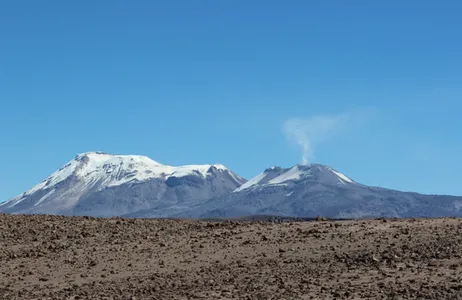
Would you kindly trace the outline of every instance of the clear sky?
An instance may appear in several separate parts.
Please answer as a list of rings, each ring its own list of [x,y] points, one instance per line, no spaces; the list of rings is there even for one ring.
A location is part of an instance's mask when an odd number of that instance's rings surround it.
[[[77,153],[91,151],[146,155],[159,162],[170,165],[221,163],[248,179],[273,165],[290,166],[301,162],[304,151],[309,161],[327,164],[362,183],[409,191],[462,195],[462,1],[397,0],[379,1],[318,1],[218,0],[120,1],[115,0],[57,1],[0,1],[0,199],[5,200],[28,189],[73,158]]]

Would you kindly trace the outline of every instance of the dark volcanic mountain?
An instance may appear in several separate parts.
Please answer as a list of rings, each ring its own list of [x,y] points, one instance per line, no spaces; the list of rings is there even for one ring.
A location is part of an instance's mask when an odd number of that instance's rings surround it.
[[[319,215],[331,218],[407,217],[423,217],[462,216],[462,197],[426,195],[416,193],[402,192],[359,184],[343,174],[327,166],[316,164],[298,165],[291,168],[272,167],[266,170],[232,192],[225,195],[213,198],[184,210],[173,211],[153,210],[148,210],[127,215],[129,217],[159,217],[163,216],[176,217],[207,218],[234,218],[259,215],[313,218]]]
[[[348,177],[327,166],[316,164],[298,165],[291,168],[274,167],[266,170],[231,193],[211,199],[177,215],[183,217],[220,218],[231,218],[252,215],[270,215],[300,217],[315,217],[319,215],[334,218],[402,217],[421,217],[462,216],[462,197],[427,195],[407,192],[403,192],[359,184]]]

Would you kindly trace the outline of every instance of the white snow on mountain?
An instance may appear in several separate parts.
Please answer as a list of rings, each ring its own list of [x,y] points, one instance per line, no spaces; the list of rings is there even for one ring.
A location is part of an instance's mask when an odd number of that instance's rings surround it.
[[[100,152],[88,152],[79,155],[30,190],[7,202],[0,204],[0,212],[9,213],[37,213],[75,215],[86,215],[103,217],[122,216],[135,217],[214,218],[239,217],[253,215],[270,215],[312,217],[322,215],[330,218],[386,216],[396,217],[435,216],[461,216],[462,197],[442,196],[400,192],[377,187],[369,187],[354,181],[345,175],[328,166],[318,164],[296,165],[289,168],[273,167],[267,169],[248,182],[221,165],[202,165],[172,166],[164,165],[145,156],[127,155],[112,155]]]
[[[300,170],[298,166],[294,166],[287,171],[283,173],[279,176],[270,180],[268,183],[271,184],[278,184],[291,180],[298,180],[303,176],[308,176],[310,171],[306,171],[304,172]]]
[[[41,197],[34,205],[35,206],[39,205],[41,203],[45,200],[56,191],[53,189],[51,189],[48,193]],[[17,203],[19,203],[18,201]]]
[[[217,170],[225,171],[229,170],[224,166],[219,164],[211,165],[198,165],[170,166],[161,164],[145,156],[131,155],[113,155],[102,152],[86,152],[78,155],[57,171],[52,174],[43,181],[24,193],[2,204],[12,206],[16,205],[29,196],[40,190],[51,189],[48,193],[43,196],[35,205],[39,204],[55,192],[53,187],[72,176],[78,177],[81,182],[79,188],[83,190],[96,187],[98,191],[108,187],[118,186],[126,183],[146,181],[150,179],[157,178],[167,179],[171,177],[182,177],[190,175],[195,175],[205,177],[211,175],[210,171],[213,166]],[[237,178],[232,172],[228,173],[237,181],[242,180],[241,178]]]
[[[349,183],[354,183],[354,181],[349,178],[345,175],[334,170],[330,168],[331,171],[336,175],[343,181],[345,181]]]
[[[253,186],[256,185],[265,178],[267,174],[264,172],[257,175],[257,176],[247,182],[243,184],[238,188],[233,192],[238,192]]]
[[[239,192],[246,189],[267,186],[286,185],[287,183],[302,180],[318,180],[322,177],[321,183],[339,185],[350,184],[354,184],[355,182],[342,173],[336,171],[329,167],[317,164],[309,164],[307,165],[297,165],[286,169],[278,167],[273,167],[266,170],[242,185],[232,192]]]

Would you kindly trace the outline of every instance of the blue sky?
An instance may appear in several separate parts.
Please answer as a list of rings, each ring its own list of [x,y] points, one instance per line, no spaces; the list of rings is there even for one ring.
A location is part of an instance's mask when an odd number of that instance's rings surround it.
[[[5,200],[31,187],[81,152],[101,150],[112,153],[146,155],[159,162],[172,165],[210,163],[222,163],[248,179],[272,165],[292,166],[302,160],[303,150],[285,126],[291,120],[298,120],[300,134],[310,142],[309,160],[329,165],[362,183],[418,192],[462,195],[462,71],[462,1],[241,1],[178,1],[17,1],[0,2],[0,199]]]

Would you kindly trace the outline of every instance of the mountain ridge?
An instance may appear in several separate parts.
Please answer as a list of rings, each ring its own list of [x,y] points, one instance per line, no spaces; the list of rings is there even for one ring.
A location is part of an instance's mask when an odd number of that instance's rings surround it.
[[[86,213],[89,211],[80,204],[86,199],[94,199],[94,195],[99,195],[100,199],[109,197],[110,193],[118,195],[127,194],[128,199],[119,201],[131,201],[134,196],[138,199],[141,193],[142,203],[126,204],[136,210],[153,206],[149,202],[158,202],[163,195],[181,202],[186,201],[201,200],[205,197],[211,197],[234,189],[242,184],[245,180],[221,164],[207,165],[188,165],[175,167],[161,164],[145,156],[135,155],[116,155],[98,151],[79,153],[74,158],[44,180],[27,191],[7,201],[0,204],[0,211],[37,213],[48,212],[67,214],[78,214],[82,208]],[[181,182],[188,183],[182,187],[178,187]],[[207,187],[207,189],[200,190],[199,186]],[[128,212],[122,209],[115,213]],[[136,194],[130,196],[129,190]],[[107,205],[113,204],[107,199]],[[103,215],[110,215],[109,210]],[[200,194],[196,198],[193,193]],[[87,203],[91,206],[95,203]]]
[[[268,168],[248,181],[220,164],[204,165],[168,166],[155,161],[145,156],[129,155],[114,155],[103,152],[87,152],[78,155],[43,181],[29,190],[18,196],[0,204],[0,212],[13,213],[39,213],[73,215],[142,217],[147,218],[230,218],[248,217],[254,215],[275,215],[283,217],[314,218],[318,215],[339,219],[389,217],[431,217],[462,216],[462,197],[446,195],[428,195],[369,186],[360,183],[329,166],[318,164],[299,164],[286,168],[275,166]]]
[[[352,184],[356,183],[352,179],[328,166],[320,164],[298,164],[288,168],[283,168],[279,166],[274,166],[267,169],[242,185],[233,192],[238,192],[249,188],[253,188],[256,186],[276,184],[284,184],[284,182],[292,181],[307,180],[311,179],[315,180],[321,177],[324,182],[328,181],[332,184]]]

